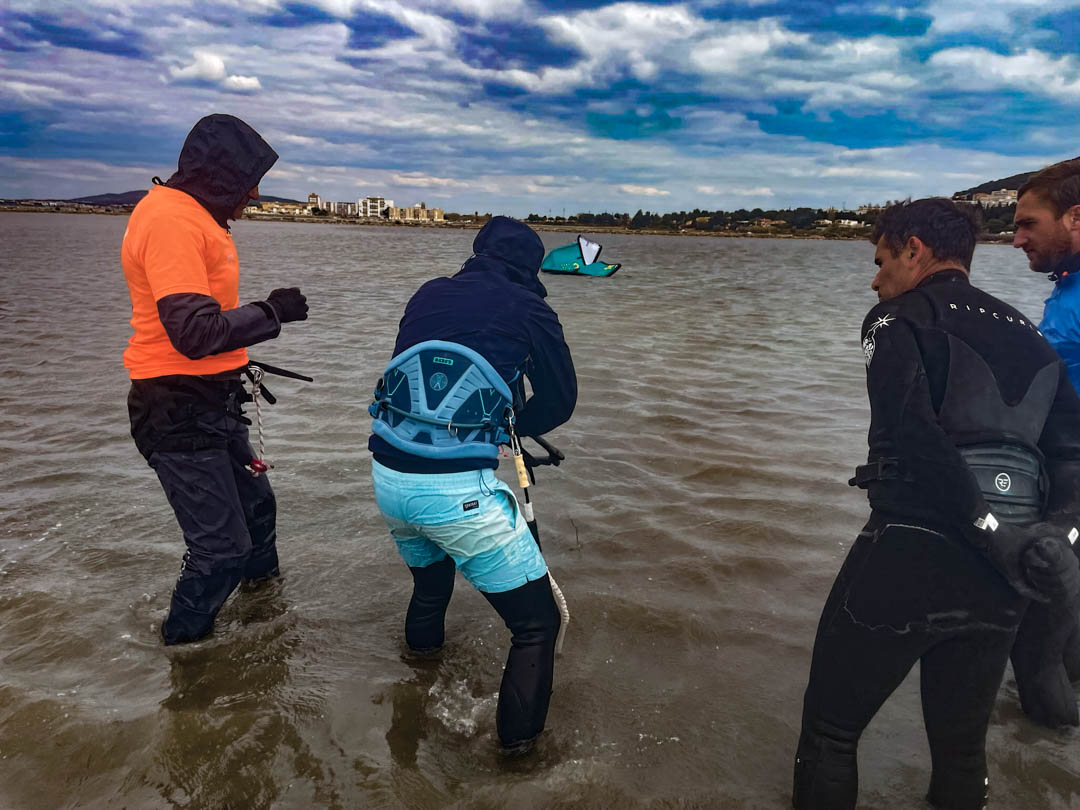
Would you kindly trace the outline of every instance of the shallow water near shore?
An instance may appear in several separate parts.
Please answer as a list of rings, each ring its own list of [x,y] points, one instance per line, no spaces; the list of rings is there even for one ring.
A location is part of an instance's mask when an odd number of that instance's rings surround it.
[[[548,437],[568,455],[560,469],[541,469],[534,495],[548,561],[572,609],[545,734],[533,756],[506,763],[496,753],[493,710],[509,635],[489,606],[459,577],[442,658],[417,662],[403,658],[402,622],[412,584],[373,502],[366,442],[371,388],[388,358],[405,301],[423,280],[457,271],[476,232],[241,222],[234,227],[242,268],[241,302],[263,297],[276,286],[300,285],[308,295],[312,317],[251,352],[254,358],[314,375],[315,384],[269,378],[279,402],[265,413],[267,455],[278,500],[282,582],[229,600],[210,640],[165,650],[157,637],[184,545],[160,487],[128,437],[123,353],[131,307],[118,260],[126,217],[0,215],[0,243],[5,245],[0,303],[0,808],[210,808],[789,807],[792,760],[816,622],[833,577],[868,512],[863,494],[845,482],[864,457],[868,418],[858,326],[872,303],[873,247],[869,243],[603,235],[603,259],[624,265],[611,279],[543,276],[575,356],[581,393],[574,419]],[[1045,732],[1022,718],[1010,671],[998,697],[988,743],[993,808],[1080,808],[1080,734]],[[871,724],[860,745],[860,808],[922,808],[930,766],[914,671]],[[1023,253],[1003,246],[977,248],[974,281],[1037,318],[1050,284],[1027,270]],[[570,240],[565,234],[543,233],[548,249]]]

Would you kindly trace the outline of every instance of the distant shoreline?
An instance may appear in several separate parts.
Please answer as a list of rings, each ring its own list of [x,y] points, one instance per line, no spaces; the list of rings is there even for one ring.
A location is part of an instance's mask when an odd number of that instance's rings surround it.
[[[685,237],[793,239],[825,241],[866,241],[867,235],[829,235],[817,233],[791,233],[775,232],[755,233],[743,231],[710,231],[687,229],[677,231],[644,228],[638,229],[598,226],[587,226],[582,223],[559,224],[526,222],[535,231],[579,234],[586,233],[633,235],[652,235]],[[424,222],[396,222],[323,216],[307,216],[245,215],[242,219],[250,221],[397,228],[479,230],[484,223],[442,221],[438,223]],[[104,207],[104,211],[58,207],[12,206],[0,206],[0,213],[70,214],[89,215],[129,216],[133,209]],[[1012,236],[984,235],[979,244],[1011,244]]]

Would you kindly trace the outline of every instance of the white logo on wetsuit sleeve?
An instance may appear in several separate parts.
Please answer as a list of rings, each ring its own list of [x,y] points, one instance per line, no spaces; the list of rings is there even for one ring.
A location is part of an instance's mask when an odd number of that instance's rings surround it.
[[[876,348],[874,336],[878,329],[889,325],[895,320],[894,316],[886,314],[877,319],[868,331],[862,343],[865,359],[866,367],[869,368]]]

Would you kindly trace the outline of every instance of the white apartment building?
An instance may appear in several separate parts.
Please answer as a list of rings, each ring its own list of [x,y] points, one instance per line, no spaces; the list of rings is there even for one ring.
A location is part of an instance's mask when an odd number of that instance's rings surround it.
[[[388,207],[393,207],[394,201],[385,198],[381,196],[369,196],[358,200],[358,216],[363,217],[380,217],[384,209]]]
[[[358,216],[359,206],[357,202],[334,202],[326,201],[325,206],[326,210],[330,213],[337,216]]]

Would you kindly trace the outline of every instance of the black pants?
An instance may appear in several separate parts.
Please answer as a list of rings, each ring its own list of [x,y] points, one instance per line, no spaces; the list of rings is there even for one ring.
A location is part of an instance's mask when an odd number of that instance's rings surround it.
[[[545,576],[507,592],[482,594],[498,613],[511,633],[511,644],[500,688],[496,719],[498,737],[504,746],[511,747],[531,740],[543,731],[552,690],[555,644],[561,622],[560,614],[552,593],[549,578]],[[448,557],[427,567],[410,567],[414,580],[414,590],[406,617],[406,641],[413,650],[432,651],[443,644],[445,613],[452,595],[456,570],[452,560]]]
[[[175,385],[172,378],[158,378],[134,383],[128,404],[136,443],[154,469],[182,531],[187,549],[161,632],[166,645],[193,641],[210,634],[217,613],[241,580],[259,580],[278,575],[276,543],[276,501],[266,474],[255,477],[244,467],[254,457],[237,396],[243,392],[237,379],[189,378]]]
[[[852,547],[827,600],[817,631],[795,767],[793,805],[799,810],[842,810],[855,807],[858,785],[856,749],[861,732],[918,660],[924,721],[931,751],[933,769],[927,798],[937,809],[975,810],[984,806],[987,790],[985,736],[993,704],[1016,632],[1027,604],[990,565],[960,539],[875,513]]]

